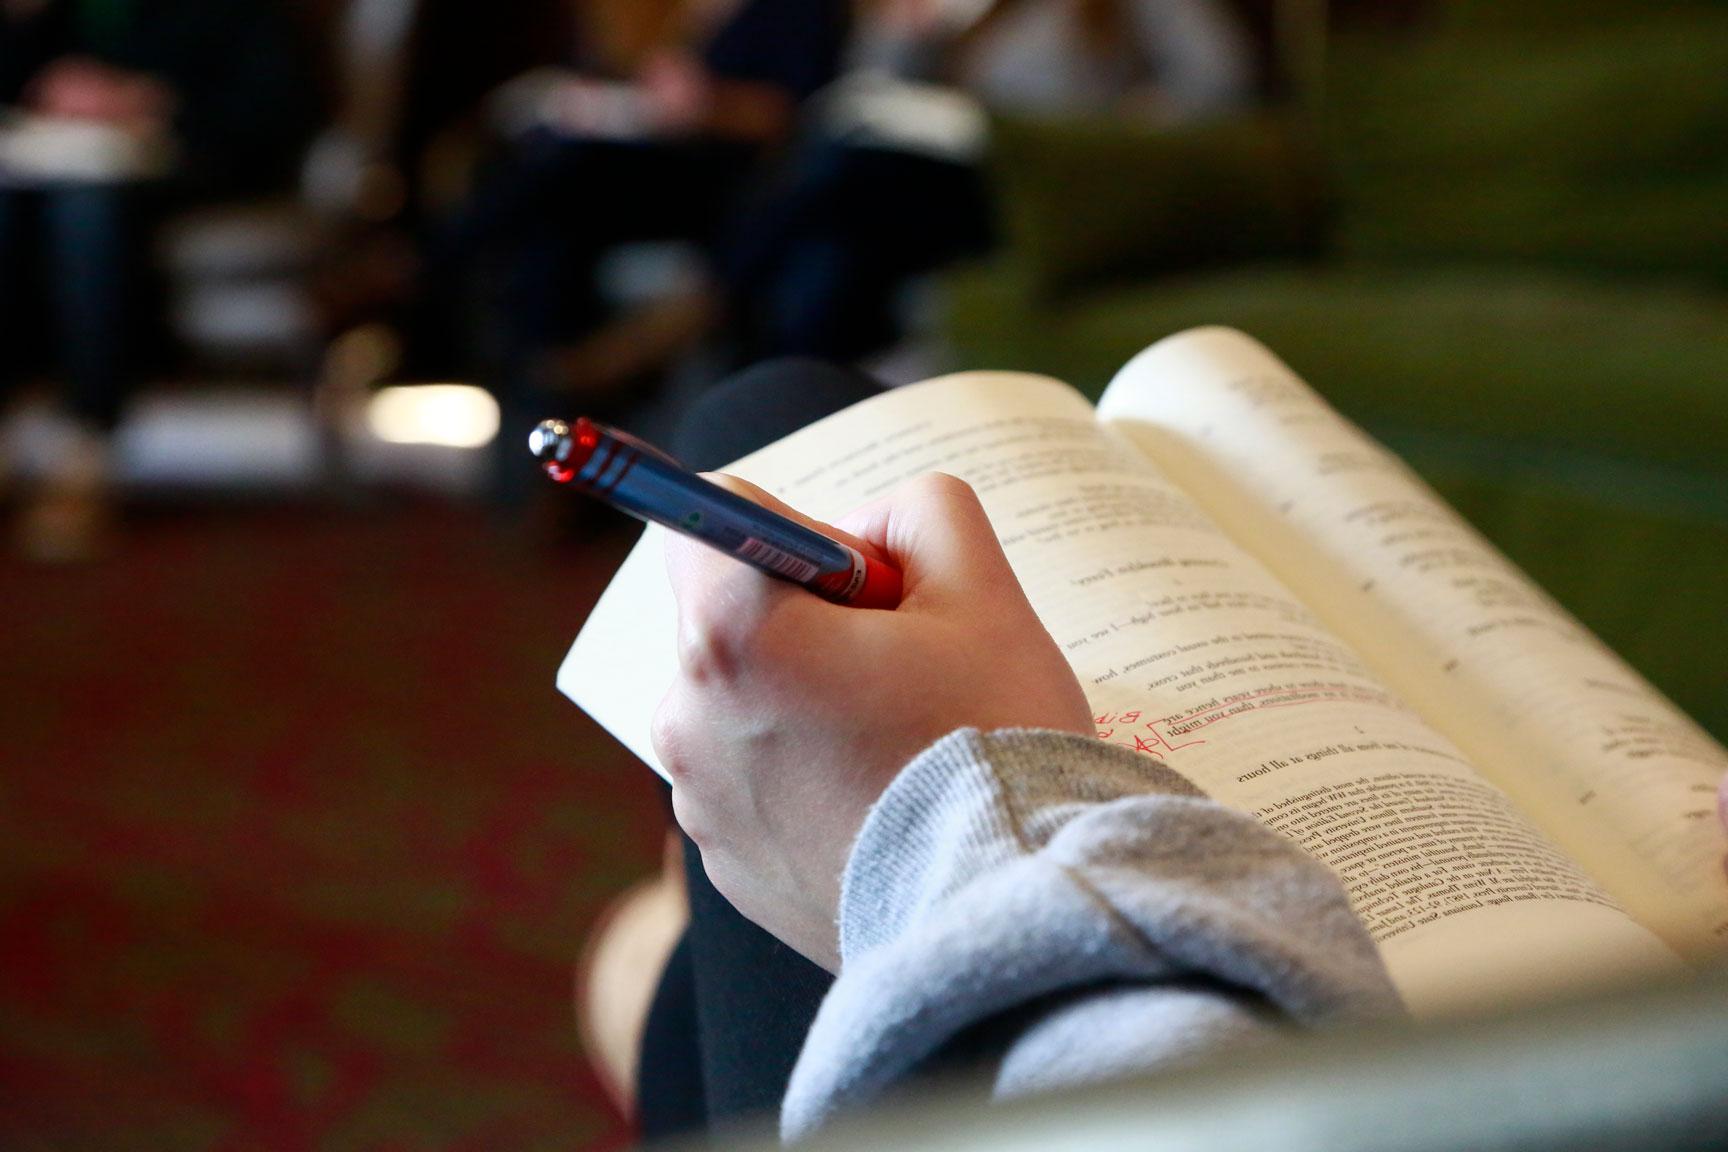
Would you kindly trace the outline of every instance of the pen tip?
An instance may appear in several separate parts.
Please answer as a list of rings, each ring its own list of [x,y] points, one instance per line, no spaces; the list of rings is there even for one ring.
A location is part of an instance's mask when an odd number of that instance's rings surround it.
[[[553,463],[566,453],[570,438],[570,427],[565,421],[554,419],[543,420],[528,436],[529,451],[542,463]]]

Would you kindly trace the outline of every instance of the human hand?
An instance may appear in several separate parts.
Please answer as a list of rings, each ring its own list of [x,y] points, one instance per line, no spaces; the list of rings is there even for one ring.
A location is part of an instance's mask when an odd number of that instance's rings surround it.
[[[26,103],[32,110],[45,115],[103,122],[142,131],[155,131],[166,126],[172,115],[176,99],[171,88],[160,80],[145,73],[115,68],[88,57],[66,56],[51,62],[35,77],[26,93]]]
[[[517,76],[494,91],[489,100],[489,114],[500,132],[514,137],[544,128],[565,137],[610,140],[639,140],[649,135],[654,128],[645,96],[637,85],[599,78],[563,68],[537,68]]]
[[[687,51],[663,50],[652,54],[642,65],[635,79],[644,99],[650,122],[659,132],[670,135],[690,134],[705,126],[714,102],[714,80],[700,60]]]
[[[999,5],[998,0],[876,0],[869,14],[878,26],[898,34],[923,35],[941,34],[956,35],[975,25]]]
[[[943,5],[936,0],[877,0],[871,7],[870,15],[875,25],[887,33],[906,36],[924,36],[943,30]]]
[[[826,969],[838,968],[836,921],[842,872],[869,808],[907,762],[954,728],[1041,727],[1094,735],[1090,709],[1073,673],[1028,603],[971,488],[951,477],[930,474],[839,520],[839,531],[804,519],[759,489],[730,477],[715,478],[728,487],[899,567],[905,580],[902,604],[891,612],[837,606],[680,536],[667,538],[667,569],[679,607],[679,674],[655,716],[654,745],[672,783],[675,815],[699,848],[710,880],[744,915]]]

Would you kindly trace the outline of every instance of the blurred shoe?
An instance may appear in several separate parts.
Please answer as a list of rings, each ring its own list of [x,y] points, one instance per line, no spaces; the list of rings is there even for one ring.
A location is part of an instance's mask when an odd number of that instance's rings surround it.
[[[627,889],[606,908],[587,937],[576,971],[575,1007],[579,1038],[597,1079],[621,1114],[631,1118],[635,1114],[638,1062],[648,1014],[661,974],[689,918],[680,842],[675,834],[668,834],[662,873]]]
[[[708,291],[695,290],[668,297],[629,311],[573,345],[553,350],[544,360],[541,382],[548,390],[591,401],[616,398],[631,392],[643,379],[670,367],[679,357],[693,350],[711,330],[717,313],[716,301]]]
[[[91,430],[79,429],[68,434],[53,458],[51,465],[27,495],[15,529],[14,546],[19,555],[34,562],[52,564],[82,563],[101,557],[111,545],[115,516],[111,479],[110,454],[107,438]]]

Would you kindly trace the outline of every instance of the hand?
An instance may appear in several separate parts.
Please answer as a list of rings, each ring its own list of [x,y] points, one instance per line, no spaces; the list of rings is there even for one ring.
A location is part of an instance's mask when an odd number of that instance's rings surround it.
[[[695,132],[705,126],[714,103],[714,80],[700,61],[688,52],[664,50],[651,55],[644,63],[637,76],[637,83],[646,103],[648,119],[657,131],[670,135],[683,135]]]
[[[154,131],[165,127],[173,114],[175,98],[172,90],[163,82],[145,73],[115,68],[86,57],[66,56],[51,63],[32,81],[25,98],[29,107],[40,114],[103,122],[142,131]]]
[[[935,0],[877,0],[870,13],[873,22],[882,29],[892,34],[906,36],[926,36],[942,30],[944,13],[942,5]]]
[[[906,587],[902,603],[894,612],[836,606],[792,584],[771,579],[707,547],[675,536],[667,540],[668,572],[679,607],[679,674],[655,717],[654,745],[673,783],[674,814],[697,845],[714,886],[746,916],[825,968],[838,968],[836,921],[842,872],[869,808],[910,758],[955,728],[1043,727],[1094,735],[1089,707],[1072,671],[1026,601],[973,491],[952,477],[931,474],[840,520],[841,531],[813,525],[901,569]],[[767,494],[731,477],[715,478],[733,490],[810,524]]]
[[[917,36],[958,35],[975,25],[998,6],[998,0],[876,0],[871,13],[872,20],[879,26],[895,34]]]
[[[655,129],[647,100],[638,86],[598,78],[566,69],[541,67],[522,74],[497,89],[490,98],[490,113],[501,131],[511,136],[545,128],[567,137],[618,140],[642,139]]]

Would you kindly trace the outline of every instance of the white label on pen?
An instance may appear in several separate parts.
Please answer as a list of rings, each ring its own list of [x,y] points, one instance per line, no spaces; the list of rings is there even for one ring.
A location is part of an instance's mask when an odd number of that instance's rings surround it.
[[[755,538],[748,538],[738,548],[736,554],[741,558],[761,566],[781,576],[799,583],[809,582],[820,570],[816,564],[789,554],[774,546]]]

